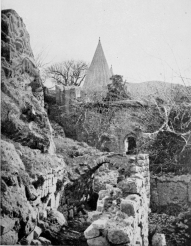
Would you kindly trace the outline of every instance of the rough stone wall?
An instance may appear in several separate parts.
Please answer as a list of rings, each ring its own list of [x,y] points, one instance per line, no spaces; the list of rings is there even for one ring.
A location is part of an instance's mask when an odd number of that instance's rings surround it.
[[[140,114],[141,110],[140,105],[135,104],[131,103],[116,107],[116,105],[110,105],[110,110],[114,110],[112,111],[115,112],[114,119],[113,117],[110,125],[109,121],[104,123],[103,126],[99,125],[96,128],[95,120],[101,118],[100,114],[96,110],[93,104],[88,107],[88,103],[87,102],[86,119],[86,123],[83,122],[83,117],[77,117],[77,115],[80,111],[77,104],[69,104],[69,99],[67,104],[50,105],[49,109],[50,112],[49,117],[63,126],[65,132],[67,137],[70,137],[78,141],[82,141],[87,143],[91,146],[95,146],[102,151],[108,151],[118,153],[125,153],[125,148],[124,143],[125,137],[132,136],[134,137],[137,144],[137,148],[139,149],[141,140],[140,132],[140,128],[137,126],[141,126],[142,122],[138,122],[137,117],[132,117],[132,113],[133,115]],[[77,119],[73,122],[71,118],[72,114]],[[108,114],[106,116],[106,121],[107,121]],[[108,127],[104,126],[108,123]],[[60,90],[60,93],[65,93]],[[67,119],[70,118],[70,120]]]
[[[20,242],[24,236],[28,243],[30,244],[35,235],[33,235],[35,228],[42,227],[42,220],[47,217],[47,211],[51,208],[56,210],[59,204],[60,191],[58,189],[58,184],[65,176],[67,181],[66,170],[67,170],[66,165],[63,160],[57,156],[52,156],[48,154],[41,154],[39,150],[31,150],[30,148],[24,147],[17,143],[13,144],[7,141],[1,140],[1,235],[0,240],[2,245],[14,245],[19,242]]]
[[[108,245],[129,245],[133,246],[138,245],[148,246],[148,218],[150,194],[149,179],[149,160],[148,155],[139,154],[141,155],[133,156],[128,160],[128,171],[122,172],[118,178],[117,188],[108,185],[106,190],[101,190],[99,193],[99,198],[97,204],[97,211],[89,213],[89,218],[92,223],[86,230],[84,234],[87,240],[88,246],[93,246],[97,245],[101,246]]]
[[[178,214],[179,212],[184,211],[189,207],[191,207],[191,174],[177,176],[171,175],[155,176],[151,176],[151,210],[155,212],[160,212],[172,215]]]

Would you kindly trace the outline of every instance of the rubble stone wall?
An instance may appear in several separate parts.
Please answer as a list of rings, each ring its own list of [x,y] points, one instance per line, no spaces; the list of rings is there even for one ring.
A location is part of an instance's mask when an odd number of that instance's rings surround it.
[[[177,214],[180,212],[185,211],[187,207],[191,207],[191,174],[176,176],[172,175],[154,176],[151,176],[151,210],[154,212],[162,212],[171,215]]]
[[[3,245],[14,245],[24,237],[30,245],[33,237],[28,237],[32,231],[39,227],[40,221],[41,221],[47,218],[47,211],[51,209],[56,210],[59,204],[59,198],[60,196],[58,186],[59,181],[63,181],[63,177],[66,177],[67,171],[66,165],[63,160],[57,156],[53,156],[48,154],[41,154],[39,150],[31,150],[30,148],[21,146],[18,142],[13,144],[3,140],[1,140],[1,207],[1,235],[0,240]]]
[[[107,189],[99,191],[99,196],[97,204],[97,211],[89,213],[89,218],[92,223],[86,230],[84,234],[87,240],[88,246],[119,245],[132,245],[130,246],[141,245],[148,246],[148,218],[150,194],[149,160],[148,154],[140,154],[135,156],[131,156],[128,160],[127,166],[131,167],[119,175],[118,179],[117,188],[107,184]]]

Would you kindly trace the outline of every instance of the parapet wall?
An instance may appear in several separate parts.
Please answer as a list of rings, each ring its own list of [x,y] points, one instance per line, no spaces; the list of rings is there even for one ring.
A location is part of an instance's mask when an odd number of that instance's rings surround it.
[[[106,190],[102,190],[99,192],[99,196],[97,204],[97,211],[89,213],[89,218],[92,223],[86,230],[84,234],[87,240],[88,246],[119,245],[129,245],[133,246],[138,245],[148,246],[148,218],[150,194],[149,160],[148,154],[140,154],[136,156],[132,156],[128,161],[127,166],[131,165],[127,173],[119,174],[117,187],[107,186]]]

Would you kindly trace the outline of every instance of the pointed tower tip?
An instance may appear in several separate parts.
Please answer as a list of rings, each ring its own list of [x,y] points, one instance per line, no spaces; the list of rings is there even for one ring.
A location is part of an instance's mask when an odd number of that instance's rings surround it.
[[[99,39],[99,41],[97,45],[96,50],[94,54],[93,58],[84,81],[83,88],[84,90],[95,91],[106,90],[107,86],[110,82],[111,73],[108,66],[100,40],[100,36]]]

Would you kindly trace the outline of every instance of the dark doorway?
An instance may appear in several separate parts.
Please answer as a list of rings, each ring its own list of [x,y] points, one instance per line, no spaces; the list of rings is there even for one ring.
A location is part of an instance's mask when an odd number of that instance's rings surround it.
[[[136,152],[136,141],[134,137],[128,137],[126,141],[128,142],[128,146],[126,150],[126,154],[129,154],[127,155],[131,154],[135,154]]]
[[[90,198],[87,203],[91,210],[96,210],[97,206],[97,201],[99,196],[98,193],[94,192],[93,193],[90,197]]]

